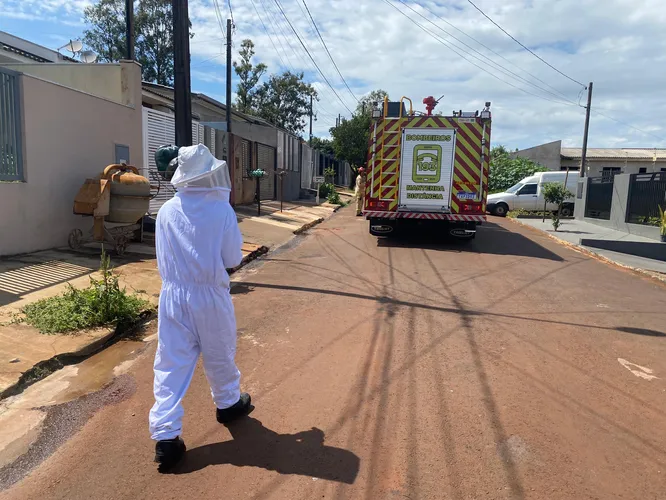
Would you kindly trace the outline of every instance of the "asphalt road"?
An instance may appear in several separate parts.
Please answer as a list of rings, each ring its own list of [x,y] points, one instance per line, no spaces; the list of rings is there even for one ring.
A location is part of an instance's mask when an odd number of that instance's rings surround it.
[[[666,497],[666,288],[658,283],[578,254],[533,231],[501,220],[483,226],[475,242],[468,246],[423,242],[379,241],[367,234],[367,225],[345,208],[291,248],[275,253],[241,274],[233,292],[240,331],[238,358],[245,385],[257,406],[251,417],[228,428],[217,425],[203,371],[198,369],[186,401],[185,438],[189,452],[176,474],[160,475],[152,461],[153,445],[147,433],[147,414],[152,402],[152,345],[114,385],[89,398],[102,398],[104,405],[86,403],[90,413],[86,425],[22,481],[0,495],[7,499],[147,498],[352,499],[657,499]],[[59,418],[74,418],[61,410]]]

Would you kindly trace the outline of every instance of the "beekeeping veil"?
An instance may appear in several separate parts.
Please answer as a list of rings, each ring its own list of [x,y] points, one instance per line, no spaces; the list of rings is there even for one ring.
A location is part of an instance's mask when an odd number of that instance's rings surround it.
[[[227,165],[225,161],[216,159],[205,145],[199,144],[194,146],[180,147],[178,154],[178,166],[171,180],[172,185],[179,190],[191,188],[196,189],[219,189],[230,192],[232,186]]]

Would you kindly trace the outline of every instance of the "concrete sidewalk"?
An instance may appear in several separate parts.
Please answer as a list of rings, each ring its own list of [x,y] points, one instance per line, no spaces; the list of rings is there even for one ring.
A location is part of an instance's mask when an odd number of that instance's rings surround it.
[[[582,248],[587,251],[602,257],[620,265],[634,269],[666,275],[666,261],[629,254],[611,250],[604,248],[603,242],[622,242],[626,244],[640,244],[661,250],[666,259],[666,245],[651,239],[614,230],[576,219],[564,221],[556,233],[553,229],[551,220],[547,218],[545,222],[540,219],[511,219],[523,225],[540,230],[559,240]]]
[[[100,262],[100,246],[90,245],[76,251],[68,249],[56,249],[0,259],[0,394],[17,383],[25,372],[41,362],[65,354],[86,355],[92,346],[101,345],[113,335],[113,329],[105,328],[65,335],[45,335],[26,325],[14,324],[12,320],[26,304],[63,293],[69,284],[78,288],[85,288],[98,269]],[[280,213],[280,202],[263,202],[261,216],[257,216],[256,206],[235,207],[244,241],[243,253],[246,262],[259,255],[286,243],[297,233],[322,221],[334,213],[339,207],[325,203],[318,206],[308,203],[284,203]],[[142,244],[130,244],[124,257],[110,254],[112,265],[120,275],[120,284],[157,305],[161,284],[155,260],[154,234],[146,233]]]

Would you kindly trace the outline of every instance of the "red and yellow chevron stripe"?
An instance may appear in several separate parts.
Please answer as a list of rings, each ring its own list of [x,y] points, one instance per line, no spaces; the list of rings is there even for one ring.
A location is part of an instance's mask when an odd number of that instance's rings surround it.
[[[451,205],[452,214],[460,213],[462,206],[473,202],[481,204],[482,213],[485,213],[487,180],[489,170],[490,122],[476,118],[470,118],[427,116],[412,117],[388,118],[374,122],[371,131],[368,150],[369,181],[366,190],[366,197],[370,200],[380,200],[388,203],[387,207],[388,211],[397,211],[398,199],[399,170],[402,128],[449,128],[456,130],[456,138]],[[462,193],[474,194],[475,198],[459,197]]]

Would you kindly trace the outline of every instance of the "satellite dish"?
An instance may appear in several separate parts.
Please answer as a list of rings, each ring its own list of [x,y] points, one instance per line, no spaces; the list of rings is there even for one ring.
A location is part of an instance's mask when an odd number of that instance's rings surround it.
[[[78,53],[82,50],[83,46],[82,42],[79,40],[70,40],[70,42],[61,47],[60,48],[59,50],[64,48],[70,52],[74,53]]]
[[[94,52],[90,50],[87,50],[80,53],[80,60],[84,63],[88,64],[93,63],[97,60],[98,55]]]

